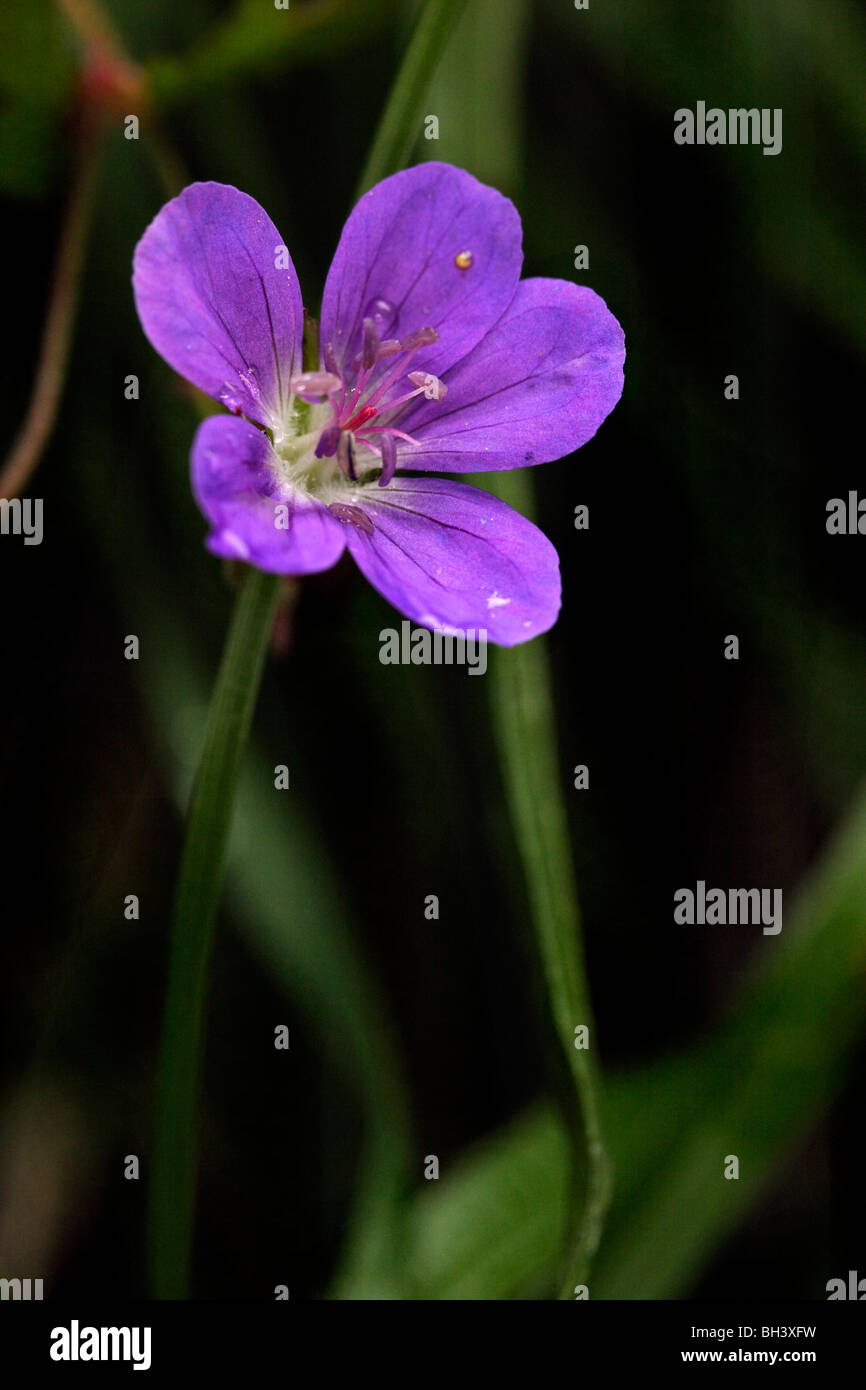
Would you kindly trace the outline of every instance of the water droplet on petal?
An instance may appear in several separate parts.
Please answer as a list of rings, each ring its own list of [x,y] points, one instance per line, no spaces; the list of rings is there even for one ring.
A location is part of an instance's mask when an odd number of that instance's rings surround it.
[[[393,303],[382,297],[377,297],[368,302],[362,317],[372,319],[378,330],[380,337],[384,337],[395,321],[397,316],[397,310]]]
[[[455,257],[455,264],[457,268],[464,271],[469,269],[472,265],[474,261],[474,257],[472,251],[464,250],[458,253]]]

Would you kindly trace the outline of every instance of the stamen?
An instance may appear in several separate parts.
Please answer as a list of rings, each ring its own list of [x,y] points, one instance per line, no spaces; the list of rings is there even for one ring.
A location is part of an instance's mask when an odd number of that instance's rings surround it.
[[[432,374],[419,371],[407,374],[408,380],[412,382],[415,389],[393,399],[381,403],[379,408],[385,411],[391,411],[403,405],[408,401],[423,393],[426,399],[439,401],[443,400],[447,392],[447,388],[443,382]]]
[[[299,374],[291,378],[289,385],[293,394],[310,403],[321,403],[342,386],[342,379],[335,373],[324,371],[312,371]]]
[[[401,346],[404,351],[414,351],[419,348],[434,343],[439,340],[439,334],[435,328],[428,326],[415,331],[402,340]]]
[[[341,436],[341,428],[337,425],[330,425],[321,432],[314,452],[317,458],[331,457],[336,453]]]
[[[353,435],[349,429],[343,429],[340,434],[336,452],[338,466],[346,478],[351,481],[357,481],[357,474],[355,463]]]
[[[393,479],[397,463],[397,452],[394,436],[389,432],[383,432],[380,441],[382,464],[382,472],[378,482],[379,487],[385,487]]]
[[[365,317],[363,321],[363,342],[361,356],[361,365],[367,371],[374,366],[379,357],[380,335],[377,325],[371,317]]]
[[[367,404],[379,407],[379,403],[391,388],[393,384],[405,369],[409,362],[397,362],[374,386]],[[409,335],[400,344],[401,353],[409,353],[409,359],[421,347],[437,341],[439,336],[436,330],[431,327],[427,327]]]
[[[408,373],[408,379],[413,385],[422,390],[426,399],[440,401],[444,399],[447,392],[447,387],[441,380],[432,374],[418,371]]]
[[[367,434],[387,434],[391,435],[396,439],[400,439],[414,446],[418,446],[421,442],[416,438],[396,428],[385,426],[371,426]],[[371,445],[371,447],[375,447],[369,439],[363,441]]]
[[[374,525],[371,518],[361,508],[351,504],[337,503],[330,503],[328,509],[342,523],[352,525],[366,534],[372,534],[374,530]]]
[[[421,394],[428,400],[442,402],[448,390],[444,382],[430,371],[406,371],[414,354],[439,340],[438,331],[428,325],[406,335],[402,340],[381,338],[383,329],[398,321],[396,310],[385,302],[373,301],[363,319],[360,350],[352,363],[341,371],[333,343],[323,345],[322,354],[325,370],[303,372],[290,379],[292,393],[312,403],[329,402],[332,412],[331,423],[310,437],[316,459],[335,458],[344,480],[353,484],[359,481],[357,447],[363,445],[362,469],[370,468],[371,455],[382,458],[378,486],[388,487],[398,468],[398,440],[417,447],[418,440],[394,427],[402,405]],[[369,533],[374,527],[362,509],[337,502],[330,507],[336,517]],[[375,368],[383,358],[397,359],[380,373]],[[407,379],[413,389],[400,394],[399,378]],[[396,399],[389,398],[396,386]]]

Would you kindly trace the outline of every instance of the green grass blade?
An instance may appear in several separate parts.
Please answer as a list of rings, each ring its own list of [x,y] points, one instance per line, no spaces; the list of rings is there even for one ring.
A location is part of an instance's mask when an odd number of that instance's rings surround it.
[[[388,175],[404,167],[420,134],[420,123],[426,98],[432,78],[449,35],[458,21],[466,0],[428,0],[410,41],[384,110],[357,187],[358,197]]]

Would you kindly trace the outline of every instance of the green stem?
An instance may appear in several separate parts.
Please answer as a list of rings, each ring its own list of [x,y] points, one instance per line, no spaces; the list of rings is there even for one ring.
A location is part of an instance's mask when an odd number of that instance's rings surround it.
[[[544,641],[538,640],[496,654],[492,672],[495,728],[511,814],[527,883],[533,926],[555,1029],[567,1062],[572,1084],[567,1116],[575,1136],[578,1160],[573,1176],[573,1213],[560,1298],[573,1299],[575,1285],[587,1284],[591,1262],[599,1242],[610,1195],[611,1173],[602,1130],[597,1043],[586,977],[578,896],[572,862],[566,814],[561,791],[551,676]],[[516,472],[498,477],[489,488],[526,516],[533,511],[532,483],[526,475]],[[575,1048],[575,1027],[587,1026],[589,1047]]]
[[[428,0],[401,62],[398,73],[379,123],[357,190],[357,198],[382,179],[405,166],[421,133],[420,124],[430,84],[449,36],[460,17],[467,0]]]
[[[280,579],[249,567],[244,573],[206,724],[203,749],[191,798],[173,918],[167,991],[159,1066],[156,1131],[149,1213],[151,1276],[154,1295],[163,1300],[188,1298],[197,1159],[197,1120],[208,970],[217,909],[221,893],[238,774],[258,692]]]

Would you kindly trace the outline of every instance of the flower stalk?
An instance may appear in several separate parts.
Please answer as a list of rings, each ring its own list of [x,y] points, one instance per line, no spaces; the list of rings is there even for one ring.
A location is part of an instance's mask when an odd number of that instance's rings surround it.
[[[52,434],[65,382],[94,201],[102,160],[102,128],[98,115],[88,110],[83,116],[81,139],[60,235],[56,262],[34,383],[25,418],[0,473],[0,497],[11,499],[24,492]]]
[[[153,1295],[160,1299],[188,1298],[198,1144],[198,1112],[202,1053],[205,1033],[207,984],[217,909],[222,890],[236,784],[257,696],[281,579],[247,567],[238,596],[206,726],[203,749],[191,798],[173,917],[167,991],[159,1065],[156,1132],[149,1210],[150,1271]]]
[[[525,874],[533,931],[551,1016],[570,1080],[564,1095],[564,1116],[571,1134],[574,1159],[570,1198],[571,1212],[559,1292],[560,1299],[574,1299],[576,1286],[587,1285],[592,1259],[598,1247],[610,1197],[612,1175],[603,1132],[601,1110],[601,1074],[583,950],[581,915],[561,788],[550,670],[544,642],[535,642],[496,654],[491,673],[494,727],[514,831]],[[510,471],[487,483],[502,497],[529,514],[533,511],[532,485],[527,475]]]

